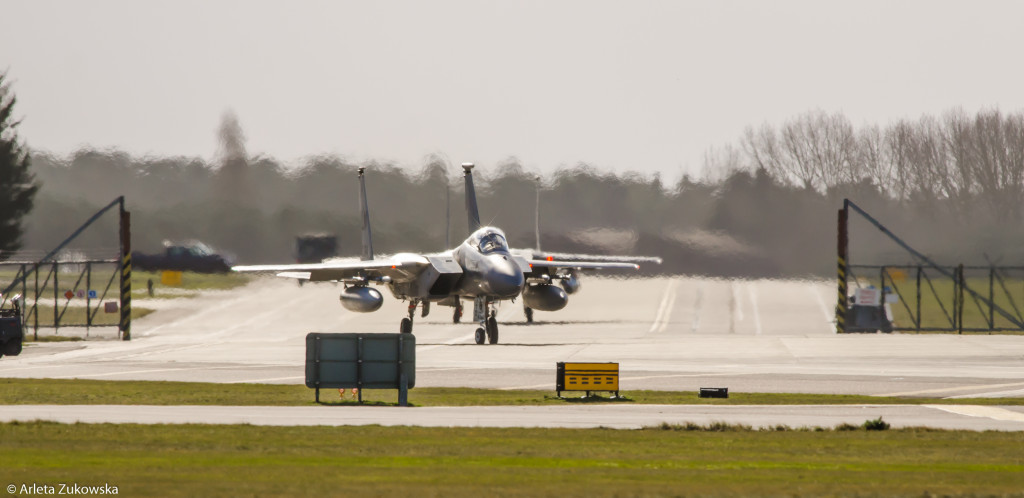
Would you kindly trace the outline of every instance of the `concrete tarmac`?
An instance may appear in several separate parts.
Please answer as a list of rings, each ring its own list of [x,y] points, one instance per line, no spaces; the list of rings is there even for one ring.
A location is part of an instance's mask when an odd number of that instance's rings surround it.
[[[417,387],[471,387],[554,390],[555,364],[561,361],[620,362],[622,391],[645,389],[694,391],[701,387],[728,387],[731,392],[787,392],[944,397],[961,396],[1024,397],[1024,335],[835,334],[832,313],[837,294],[831,281],[720,280],[697,278],[617,279],[586,276],[581,291],[571,296],[569,306],[557,312],[535,312],[535,323],[526,323],[520,301],[499,307],[500,344],[476,345],[473,341],[474,323],[452,324],[452,308],[434,306],[424,319],[417,309],[414,330],[417,340]],[[357,314],[341,308],[338,299],[342,286],[330,283],[297,285],[296,281],[266,277],[233,291],[206,292],[193,299],[135,299],[134,306],[159,310],[133,323],[133,340],[119,342],[113,329],[90,329],[90,341],[28,344],[21,356],[0,358],[0,377],[159,380],[241,383],[303,383],[304,339],[308,332],[395,332],[407,309],[384,289],[385,305],[375,313]],[[84,334],[82,329],[60,329],[59,334]]]
[[[754,428],[770,428],[784,425],[792,428],[811,427],[833,428],[841,424],[861,425],[866,421],[880,418],[895,428],[926,427],[956,430],[1024,431],[1024,408],[963,405],[931,405],[725,406],[693,405],[617,405],[448,407],[311,406],[305,407],[243,406],[136,406],[114,405],[8,405],[0,413],[0,422],[44,420],[65,423],[206,424],[245,424],[271,426],[310,426],[409,425],[431,427],[513,427],[638,429],[663,424],[684,424],[688,422],[704,425],[720,422],[748,425]]]

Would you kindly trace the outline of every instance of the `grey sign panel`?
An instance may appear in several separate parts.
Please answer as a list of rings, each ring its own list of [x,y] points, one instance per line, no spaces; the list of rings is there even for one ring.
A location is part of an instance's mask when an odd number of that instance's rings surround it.
[[[309,333],[306,338],[306,387],[314,388],[400,389],[401,373],[405,374],[408,389],[415,386],[415,336],[408,334],[314,333]]]

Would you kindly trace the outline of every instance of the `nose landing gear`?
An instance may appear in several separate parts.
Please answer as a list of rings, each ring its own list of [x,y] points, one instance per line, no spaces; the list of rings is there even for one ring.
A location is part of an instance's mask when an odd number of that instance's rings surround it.
[[[412,333],[413,325],[413,320],[416,308],[419,303],[419,300],[411,300],[408,309],[408,317],[401,320],[400,325],[400,332],[404,334]],[[425,317],[429,312],[428,303],[424,303],[424,311],[422,315]]]
[[[498,344],[498,327],[495,315],[496,313],[492,310],[491,315],[486,322],[488,341],[491,344]]]
[[[481,345],[485,343],[485,339],[488,344],[497,344],[499,336],[498,333],[498,326],[494,311],[492,311],[489,317],[480,324],[484,326],[476,329],[475,334],[475,343]]]
[[[498,301],[489,299],[484,296],[477,296],[474,301],[474,321],[478,322],[480,326],[475,333],[475,340],[476,344],[484,344],[486,342],[492,344],[498,344],[498,326],[496,318],[496,305]]]

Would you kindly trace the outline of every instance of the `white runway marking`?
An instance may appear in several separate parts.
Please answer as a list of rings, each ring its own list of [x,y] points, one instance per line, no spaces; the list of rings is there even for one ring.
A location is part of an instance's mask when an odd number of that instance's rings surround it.
[[[177,371],[193,371],[211,369],[207,367],[194,367],[188,368],[184,367],[182,368],[160,369],[152,369],[128,371],[121,371],[93,374],[86,374],[63,376],[56,376],[51,378],[58,379],[70,379],[81,378],[104,377],[144,373],[153,373]]]
[[[825,321],[828,325],[830,333],[835,334],[837,333],[834,323],[834,317],[830,313],[824,301],[816,286],[808,286],[807,289],[813,294],[821,309],[825,318]]]
[[[504,387],[498,389],[500,390],[532,390],[544,388],[550,388],[553,390],[555,386],[555,382],[554,381],[546,383],[533,385],[523,386]]]
[[[262,383],[274,381],[291,380],[303,380],[306,378],[303,376],[291,376],[287,377],[266,378],[258,379],[251,379],[235,381],[226,382],[226,384],[256,383]]]
[[[655,379],[670,378],[681,378],[704,377],[729,376],[738,376],[743,374],[731,373],[696,373],[692,374],[677,374],[655,375],[649,376],[627,377],[620,377],[620,381],[631,381]]]
[[[308,299],[303,295],[299,295],[283,304],[278,303],[275,307],[264,312],[253,316],[248,319],[235,324],[208,335],[205,337],[220,337],[240,328],[251,325],[255,323],[265,322],[268,317],[281,314],[282,309],[286,310],[294,308],[295,304]]]
[[[999,421],[1007,421],[1024,423],[1024,413],[1017,412],[997,407],[989,406],[967,405],[922,405],[926,407],[955,414],[973,417],[988,418]]]
[[[694,320],[691,329],[693,333],[697,333],[700,326],[703,297],[705,282],[701,280],[697,287],[694,316]]]
[[[139,336],[148,336],[164,328],[180,325],[206,316],[212,313],[217,312],[242,300],[242,298],[233,298],[213,307],[209,308],[203,310],[185,317],[179,320],[163,324],[143,331],[139,331]]]
[[[740,297],[739,289],[735,280],[730,280],[729,284],[730,286],[730,312],[729,334],[736,334],[736,327],[738,322],[742,322],[744,318]]]
[[[980,398],[1007,398],[1011,397],[1015,398],[1020,397],[1024,397],[1024,389],[1015,389],[1017,390],[1012,390],[980,393],[968,395],[949,396],[943,399],[957,399]]]
[[[752,310],[752,314],[755,326],[755,335],[762,335],[762,327],[758,305],[756,290],[752,282],[748,282],[747,285],[748,294],[750,298]]]
[[[669,281],[663,293],[663,297],[654,321],[648,333],[663,332],[666,330],[671,313],[676,294],[675,289],[679,282],[673,279]]]
[[[1015,383],[1010,383],[983,385],[965,386],[914,391],[883,394],[879,395],[885,397],[919,396],[921,395],[947,393],[967,391],[979,389],[997,389],[1013,387],[1019,387],[1024,386],[1024,382],[1019,382]]]
[[[475,340],[475,328],[473,333],[462,336],[457,337],[444,342],[443,344],[436,344],[429,346],[422,347],[417,345],[417,352],[421,353],[435,349],[445,345],[450,345]],[[500,326],[499,328],[499,335],[500,333]]]

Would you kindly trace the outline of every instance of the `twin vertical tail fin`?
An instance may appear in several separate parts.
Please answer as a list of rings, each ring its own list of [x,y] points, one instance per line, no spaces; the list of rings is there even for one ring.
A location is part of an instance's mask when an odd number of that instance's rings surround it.
[[[536,175],[535,179],[537,183],[536,190],[535,222],[536,250],[541,251],[540,221],[540,195],[541,177]]]
[[[472,233],[479,229],[481,226],[472,176],[473,163],[462,163],[465,174],[465,201],[468,218],[469,232]]]
[[[360,216],[362,223],[362,251],[361,260],[372,260],[373,256],[372,237],[369,219],[368,208],[364,172],[365,168],[359,167],[358,173],[360,188],[359,192]]]

